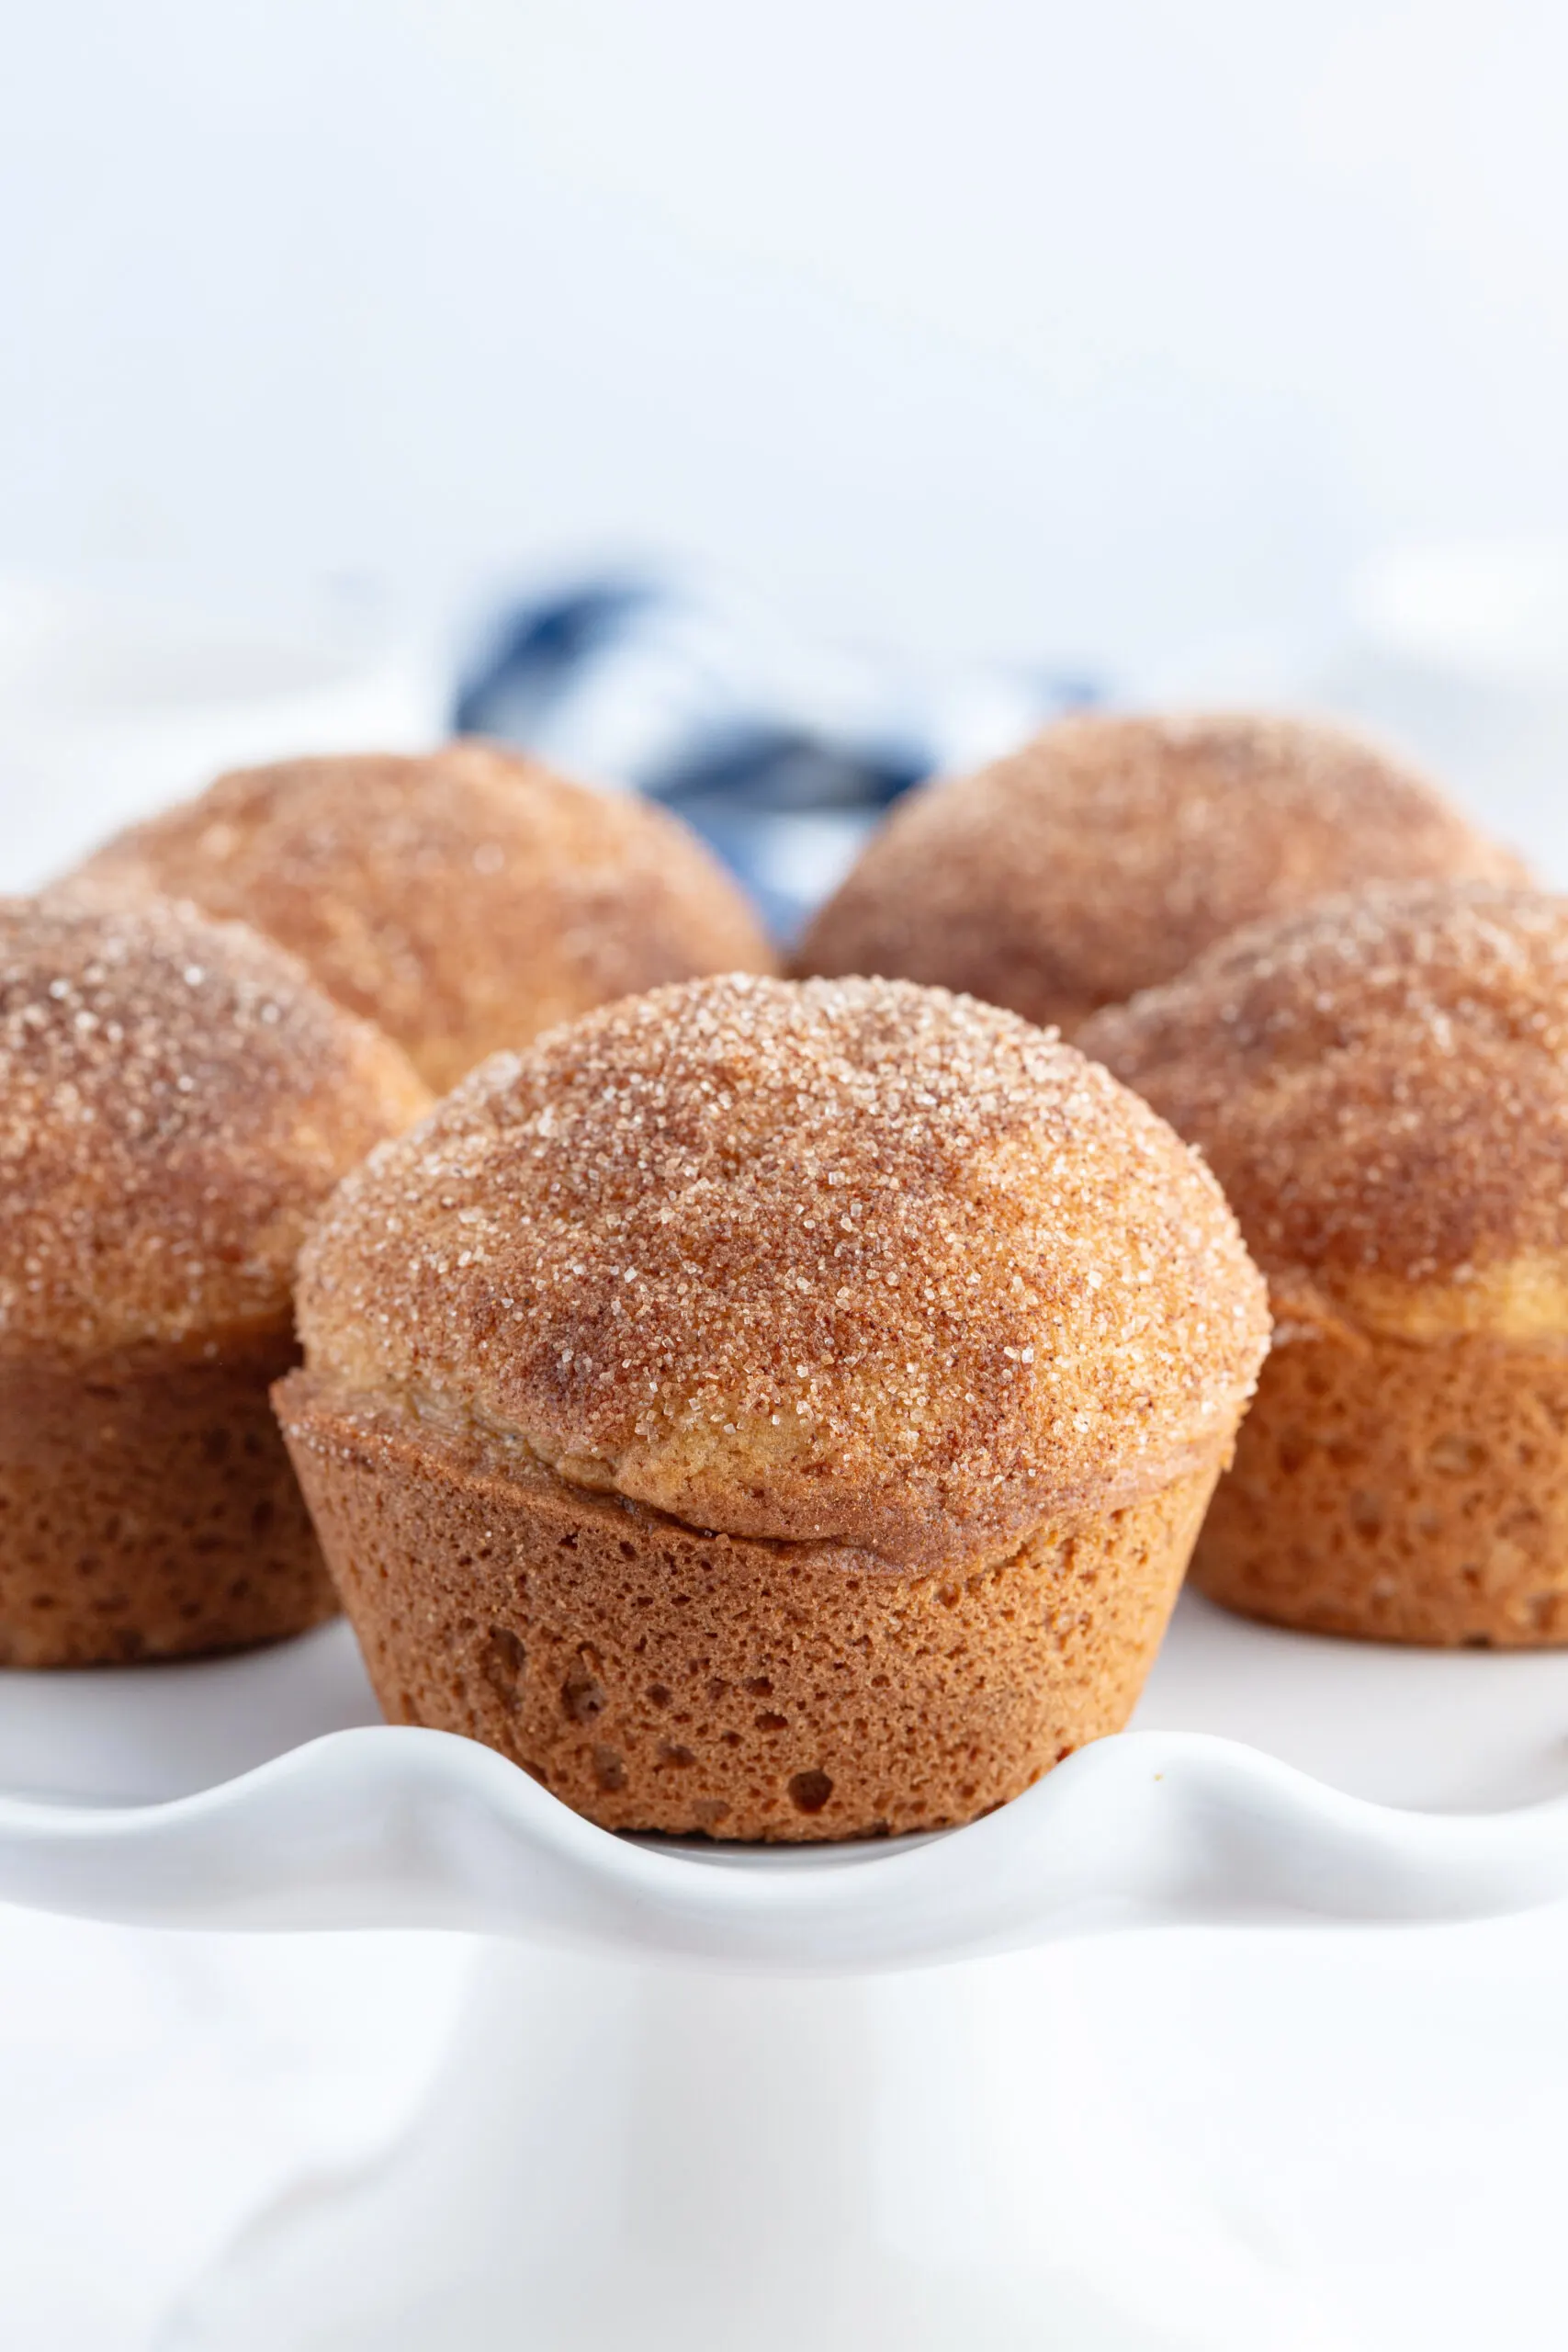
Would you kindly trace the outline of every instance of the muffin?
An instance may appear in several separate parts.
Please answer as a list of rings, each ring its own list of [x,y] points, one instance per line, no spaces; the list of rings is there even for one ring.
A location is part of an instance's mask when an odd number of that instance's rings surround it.
[[[1094,1020],[1081,1040],[1204,1151],[1269,1281],[1276,1329],[1258,1394],[1199,1542],[1192,1573],[1206,1594],[1252,1616],[1323,1632],[1428,1644],[1526,1646],[1568,1639],[1568,900],[1479,886],[1341,901],[1236,935],[1176,982]]]
[[[739,889],[681,820],[636,795],[600,793],[559,778],[536,762],[477,741],[460,741],[424,757],[374,755],[308,759],[226,775],[199,797],[113,839],[79,873],[115,893],[153,892],[190,900],[213,916],[243,920],[296,953],[331,997],[393,1036],[434,1091],[443,1091],[492,1050],[522,1046],[545,1029],[617,997],[666,982],[728,969],[772,971],[774,957]]]
[[[963,989],[1071,1035],[1097,1008],[1177,976],[1203,950],[1241,925],[1364,884],[1528,879],[1517,860],[1474,831],[1422,777],[1368,742],[1330,726],[1274,717],[1086,717],[1054,725],[1022,751],[965,778],[927,786],[899,804],[806,933],[796,960],[802,972],[892,974]]]
[[[157,902],[119,911],[0,899],[0,1666],[65,1667],[233,1648],[300,1631],[335,1610],[333,1589],[267,1404],[268,1385],[296,1358],[289,1296],[294,1260],[309,1216],[349,1167],[428,1105],[429,1097],[397,1048],[320,994],[293,957],[243,929]]]
[[[490,1064],[342,1187],[302,1254],[299,1312],[306,1363],[275,1392],[281,1420],[328,1557],[388,1715],[483,1739],[603,1826],[778,1840],[864,1836],[964,1822],[1014,1795],[1072,1749],[1123,1724],[1145,1676],[1265,1344],[1264,1295],[1216,1184],[1167,1126],[1099,1068],[1008,1013],[907,983],[790,983],[736,975],[629,999]]]

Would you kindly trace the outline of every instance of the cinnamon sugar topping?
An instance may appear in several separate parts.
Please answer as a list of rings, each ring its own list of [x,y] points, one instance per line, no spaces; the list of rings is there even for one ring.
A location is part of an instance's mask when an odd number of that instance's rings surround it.
[[[543,1029],[620,995],[704,971],[773,967],[773,958],[740,891],[681,820],[637,795],[596,792],[559,777],[535,761],[479,741],[458,741],[425,756],[369,755],[312,758],[226,775],[202,795],[109,842],[82,870],[96,886],[187,898],[216,917],[243,919],[298,954],[328,993],[396,1038],[432,1086],[445,1090],[491,1050],[523,1046]]]
[[[1477,833],[1420,775],[1367,741],[1324,723],[1246,714],[1185,717],[1087,716],[1057,723],[1020,752],[973,775],[927,787],[901,802],[802,943],[802,969],[893,973],[955,987],[1071,1030],[1097,1008],[1172,977],[1238,924],[1370,883],[1462,879],[1516,882],[1526,878],[1517,859]]]
[[[302,1258],[299,1313],[310,1368],[353,1394],[479,1428],[582,1484],[609,1487],[699,1527],[793,1541],[835,1540],[910,1566],[999,1556],[1047,1514],[1115,1507],[1226,1451],[1264,1343],[1262,1293],[1215,1182],[1160,1120],[1078,1053],[1006,1012],[907,982],[783,982],[738,976],[666,989],[592,1015],[479,1070],[412,1135],[382,1149],[342,1187]]]
[[[374,1142],[403,1126],[429,1100],[397,1048],[320,995],[295,959],[237,925],[210,923],[191,910],[155,902],[110,912],[55,901],[0,900],[0,1358],[39,1350],[71,1355],[154,1339],[175,1342],[221,1328],[288,1324],[289,1275],[306,1220],[314,1204]]]
[[[1568,901],[1517,889],[1475,886],[1384,893],[1334,902],[1277,923],[1254,925],[1211,952],[1182,978],[1095,1019],[1082,1042],[1202,1148],[1231,1199],[1252,1250],[1280,1287],[1299,1274],[1341,1296],[1374,1297],[1378,1283],[1483,1288],[1514,1317],[1562,1321],[1568,1295],[1561,1257],[1568,1248]],[[1503,1301],[1496,1276],[1509,1267],[1517,1277]]]

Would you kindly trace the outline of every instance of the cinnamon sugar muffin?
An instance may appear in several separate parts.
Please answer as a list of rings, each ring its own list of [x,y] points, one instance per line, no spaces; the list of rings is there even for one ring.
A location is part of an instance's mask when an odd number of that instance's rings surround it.
[[[1269,1279],[1276,1333],[1231,1474],[1222,1482],[1195,1554],[1194,1580],[1212,1597],[1252,1615],[1322,1631],[1432,1644],[1528,1645],[1568,1639],[1568,900],[1480,887],[1343,901],[1237,934],[1174,983],[1095,1019],[1083,1042],[1206,1153]]]
[[[276,1391],[280,1418],[327,1555],[388,1714],[485,1739],[605,1826],[784,1839],[857,1836],[963,1822],[1017,1793],[1071,1749],[1125,1721],[1154,1651],[1265,1343],[1262,1288],[1215,1183],[1169,1129],[1097,1067],[1006,1012],[903,983],[777,982],[739,976],[659,990],[562,1027],[522,1057],[499,1057],[343,1186],[303,1253],[299,1306],[307,1363]]]
[[[773,956],[739,888],[680,819],[633,794],[601,793],[559,778],[536,762],[479,741],[459,741],[424,757],[370,755],[308,759],[223,775],[205,794],[113,839],[79,870],[95,884],[189,899],[214,916],[244,920],[296,953],[332,997],[394,1036],[432,1088],[441,1092],[493,1049],[520,1046],[547,1027],[619,996],[686,977],[729,969],[773,970]]]
[[[964,989],[1069,1034],[1097,1008],[1175,976],[1208,946],[1243,923],[1367,884],[1445,880],[1524,881],[1520,862],[1477,833],[1421,776],[1368,741],[1324,723],[1251,716],[1176,718],[1084,716],[1054,725],[1021,752],[965,778],[931,785],[902,800],[807,933],[796,959],[802,971],[891,973]]]
[[[345,1170],[430,1100],[397,1048],[322,997],[292,957],[246,931],[156,902],[121,912],[0,899],[0,1666],[73,1666],[233,1647],[302,1630],[336,1606],[310,1522],[267,1408],[267,1385],[295,1359],[289,1294],[294,1260],[308,1217]]]

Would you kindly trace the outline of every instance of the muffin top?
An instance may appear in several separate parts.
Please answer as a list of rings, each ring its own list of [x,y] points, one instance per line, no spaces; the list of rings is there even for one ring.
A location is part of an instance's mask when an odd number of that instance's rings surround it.
[[[148,1342],[174,1345],[288,1325],[292,1268],[310,1214],[350,1166],[428,1106],[430,1097],[397,1047],[321,994],[296,959],[243,928],[157,901],[117,910],[16,899],[0,900],[0,1359],[52,1352],[70,1359]]]
[[[1480,835],[1421,777],[1375,747],[1337,728],[1289,718],[1240,716],[1175,718],[1087,716],[1054,725],[1022,751],[965,778],[927,786],[899,805],[807,932],[797,958],[802,970],[897,974],[964,989],[1071,1033],[1095,1009],[1175,976],[1212,944],[1243,923],[1368,883],[1462,879],[1524,881],[1520,862]]]
[[[1098,1067],[1007,1012],[905,982],[786,982],[735,976],[667,989],[599,1012],[478,1071],[411,1135],[384,1148],[341,1188],[302,1256],[299,1312],[310,1371],[355,1396],[500,1437],[576,1483],[610,1489],[708,1531],[856,1546],[894,1566],[927,1569],[1005,1556],[1042,1520],[1123,1504],[1226,1450],[1265,1343],[1263,1293],[1217,1184],[1170,1129]]]
[[[522,1046],[544,1029],[620,995],[705,972],[773,969],[773,956],[739,890],[682,820],[635,795],[602,793],[563,780],[532,760],[467,740],[423,757],[372,755],[310,759],[225,775],[202,795],[110,841],[80,871],[96,884],[191,899],[211,915],[243,919],[298,954],[328,994],[393,1035],[432,1087],[441,1091],[493,1049]]]
[[[1081,1041],[1201,1148],[1226,1192],[1283,1317],[1311,1319],[1330,1308],[1365,1326],[1420,1338],[1474,1328],[1525,1334],[1568,1331],[1568,901],[1519,889],[1462,885],[1348,898],[1235,934],[1174,982],[1095,1018]]]

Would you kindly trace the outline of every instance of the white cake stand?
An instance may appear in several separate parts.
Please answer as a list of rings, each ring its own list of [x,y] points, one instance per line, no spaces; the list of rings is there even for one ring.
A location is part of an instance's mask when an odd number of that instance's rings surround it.
[[[130,1924],[247,1929],[450,1927],[490,1939],[468,2011],[424,2113],[391,2157],[355,2178],[304,2184],[249,2230],[169,2322],[159,2352],[1325,2352],[1340,2339],[1145,2154],[1135,2109],[1096,2082],[1067,2017],[1034,2019],[1055,2094],[1032,2135],[1001,2134],[976,2052],[988,1999],[986,1956],[1062,1937],[1153,1924],[1438,1921],[1492,1917],[1568,1897],[1568,1657],[1404,1653],[1272,1634],[1185,1600],[1132,1732],[1081,1752],[1001,1814],[943,1838],[776,1852],[615,1838],[581,1821],[500,1757],[446,1735],[382,1727],[344,1628],[241,1661],[62,1677],[0,1677],[1,1899]]]

